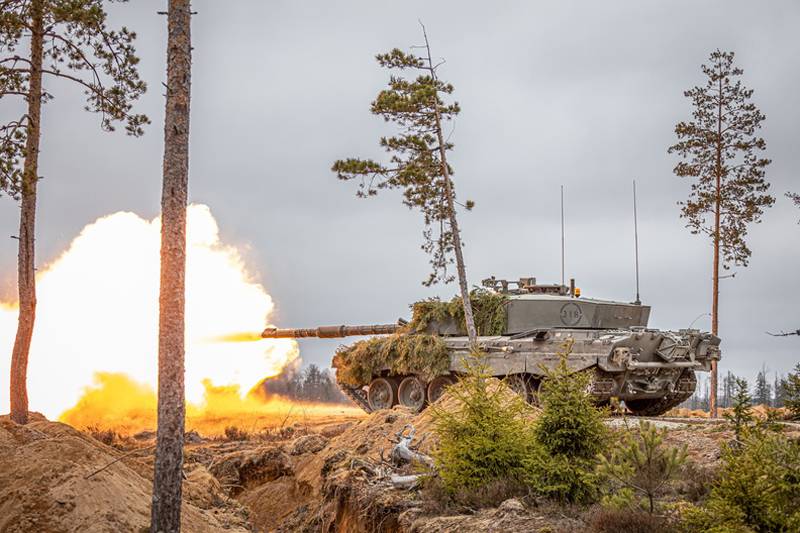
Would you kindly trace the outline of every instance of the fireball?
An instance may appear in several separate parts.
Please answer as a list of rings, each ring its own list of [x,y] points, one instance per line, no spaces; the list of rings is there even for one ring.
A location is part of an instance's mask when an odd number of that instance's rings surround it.
[[[29,359],[28,386],[30,409],[53,419],[69,410],[66,418],[73,422],[78,413],[85,413],[81,420],[109,418],[121,420],[136,413],[154,413],[157,378],[157,335],[159,276],[160,219],[147,220],[131,212],[119,212],[101,218],[86,226],[59,258],[38,270],[37,281],[37,317]],[[293,340],[261,340],[257,333],[262,330],[274,311],[274,301],[246,266],[240,251],[220,241],[218,226],[207,205],[191,205],[187,215],[186,330],[186,392],[190,413],[209,408],[209,391],[226,390],[226,402],[239,400],[249,406],[247,396],[264,378],[277,375],[288,366],[300,363],[297,345]],[[0,385],[0,412],[9,412],[8,386],[10,357],[16,330],[17,308],[15,302],[0,302]]]

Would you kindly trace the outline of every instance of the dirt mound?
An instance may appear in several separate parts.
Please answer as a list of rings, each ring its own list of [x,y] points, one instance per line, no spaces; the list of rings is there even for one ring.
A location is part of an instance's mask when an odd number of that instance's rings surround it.
[[[143,474],[149,470],[128,466],[137,459],[126,458],[91,476],[96,471],[122,456],[122,452],[101,443],[67,425],[48,421],[39,416],[26,426],[19,426],[3,415],[0,419],[0,532],[67,532],[146,531],[149,526],[152,480]],[[247,531],[244,511],[224,495],[206,473],[196,469],[189,472],[183,489],[187,495],[182,512],[182,529],[190,532]]]
[[[398,520],[402,512],[421,506],[417,492],[393,488],[391,475],[407,475],[419,473],[420,465],[408,465],[398,468],[390,465],[390,453],[400,434],[408,435],[412,427],[416,435],[411,444],[422,454],[429,454],[436,444],[433,415],[431,407],[418,414],[399,406],[389,410],[378,411],[353,424],[327,441],[317,435],[300,436],[290,447],[294,473],[242,493],[238,499],[252,509],[256,527],[279,531],[386,531],[399,530]],[[435,405],[450,412],[458,408],[458,401],[446,393]],[[501,394],[515,394],[494,379],[491,386],[502,387]],[[308,447],[311,442],[317,446],[316,452]]]
[[[404,508],[407,491],[393,491],[384,479],[387,467],[381,457],[382,453],[387,459],[396,435],[409,425],[413,426],[419,436],[429,434],[421,444],[420,451],[428,453],[435,441],[430,433],[432,421],[429,413],[415,414],[402,407],[376,412],[332,435],[330,439],[320,434],[310,434],[298,438],[289,444],[291,471],[271,482],[250,486],[236,497],[252,511],[251,517],[257,529],[272,531],[360,531],[370,529],[368,525],[388,516],[392,521]]]

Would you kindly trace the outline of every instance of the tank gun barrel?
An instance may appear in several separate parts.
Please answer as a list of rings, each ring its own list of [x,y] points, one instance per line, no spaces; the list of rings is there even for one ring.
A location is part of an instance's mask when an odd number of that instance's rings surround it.
[[[322,326],[315,328],[284,329],[271,327],[265,329],[260,336],[263,338],[303,338],[307,337],[328,338],[337,338],[351,336],[374,335],[384,335],[396,333],[401,326],[399,322],[398,324],[383,324],[348,326],[344,325],[336,326]]]

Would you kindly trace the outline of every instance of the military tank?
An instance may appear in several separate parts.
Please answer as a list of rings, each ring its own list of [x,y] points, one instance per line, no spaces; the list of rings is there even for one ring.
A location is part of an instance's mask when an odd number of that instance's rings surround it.
[[[478,331],[478,347],[491,374],[506,381],[509,386],[532,403],[536,403],[538,390],[546,377],[546,370],[558,364],[568,342],[567,365],[573,372],[591,372],[589,392],[597,404],[608,403],[613,397],[622,400],[633,415],[659,416],[689,398],[696,388],[695,372],[709,372],[712,360],[720,359],[720,338],[693,328],[668,331],[647,328],[650,310],[646,304],[583,298],[572,279],[569,286],[558,284],[537,284],[534,277],[506,280],[492,277],[482,281],[483,288],[474,292],[472,300]],[[353,336],[378,336],[339,348],[334,359],[339,385],[343,392],[366,412],[403,405],[417,411],[436,400],[465,371],[467,358],[473,351],[465,330],[459,298],[451,302],[425,301],[412,305],[413,316],[410,322],[401,319],[397,323],[360,326],[326,326],[308,329],[266,328],[262,334],[263,338],[335,338]]]

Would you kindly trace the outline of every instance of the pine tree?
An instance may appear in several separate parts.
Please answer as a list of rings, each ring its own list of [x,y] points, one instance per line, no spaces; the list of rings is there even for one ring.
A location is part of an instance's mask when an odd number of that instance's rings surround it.
[[[735,381],[735,377],[729,370],[723,380],[723,394],[721,404],[721,406],[726,408],[730,407],[733,387]]]
[[[382,189],[402,189],[406,207],[420,209],[425,223],[423,250],[430,255],[432,271],[425,285],[451,281],[455,278],[447,270],[455,257],[457,274],[465,315],[466,328],[471,344],[475,345],[477,338],[462,251],[462,244],[457,218],[454,186],[452,181],[453,169],[447,161],[447,152],[453,149],[453,144],[446,140],[443,123],[451,120],[461,111],[458,103],[445,103],[441,96],[453,94],[453,86],[440,80],[436,71],[440,65],[433,62],[427,35],[423,26],[426,55],[419,56],[396,49],[376,56],[379,65],[391,70],[419,72],[414,79],[391,75],[388,88],[380,92],[371,106],[372,113],[398,125],[403,130],[398,136],[380,138],[380,146],[391,155],[387,164],[368,159],[351,158],[336,161],[331,168],[344,181],[359,180],[358,197],[371,197]],[[473,203],[469,201],[462,205],[469,210]]]
[[[759,223],[765,209],[773,205],[776,199],[767,193],[770,184],[765,180],[766,168],[771,161],[758,155],[766,148],[766,142],[755,134],[765,117],[750,100],[754,90],[745,88],[737,78],[743,74],[743,70],[733,65],[734,53],[717,50],[710,55],[709,65],[703,65],[702,70],[708,79],[705,86],[698,86],[684,93],[693,103],[693,121],[678,123],[674,129],[679,141],[668,149],[668,153],[677,153],[683,159],[674,169],[675,175],[693,179],[689,199],[682,203],[681,217],[687,219],[687,227],[695,234],[704,234],[710,237],[713,245],[712,276],[712,334],[718,335],[720,263],[726,270],[730,263],[747,266],[751,252],[745,240],[749,223]],[[710,407],[712,417],[716,417],[717,361],[712,361]]]
[[[784,395],[784,402],[785,406],[790,412],[794,418],[800,418],[800,362],[794,367],[793,372],[788,373],[786,378],[783,382],[782,388]]]
[[[641,493],[647,499],[650,513],[654,513],[656,500],[668,486],[669,482],[678,474],[687,457],[686,444],[681,448],[665,446],[663,444],[666,429],[658,430],[652,423],[641,421],[635,433],[625,433],[619,446],[614,446],[609,457],[602,455],[599,471],[625,489]]]
[[[161,268],[159,306],[158,381],[158,420],[151,516],[151,532],[171,533],[180,531],[185,415],[185,399],[184,378],[186,215],[188,184],[191,57],[191,13],[190,0],[169,0],[168,13],[167,72],[161,230]]]
[[[742,442],[744,433],[747,428],[755,420],[752,411],[752,398],[749,392],[748,382],[742,378],[736,378],[732,400],[732,411],[724,416],[733,424],[737,444]]]
[[[756,405],[762,405],[769,406],[771,398],[771,387],[766,378],[766,370],[763,366],[761,370],[757,375],[753,397],[753,400]]]
[[[133,44],[136,35],[123,27],[120,31],[108,29],[102,0],[76,0],[69,2],[50,0],[4,0],[0,13],[0,98],[18,97],[24,99],[26,110],[20,117],[0,125],[0,190],[21,201],[19,235],[18,272],[19,316],[11,363],[10,392],[11,418],[18,423],[27,423],[28,401],[26,383],[28,358],[36,313],[35,256],[34,251],[37,189],[39,174],[42,104],[54,98],[46,87],[46,81],[57,79],[68,81],[84,90],[87,101],[86,109],[100,114],[101,129],[113,131],[115,122],[124,122],[128,134],[139,136],[148,120],[146,116],[132,113],[132,104],[147,89],[137,70],[138,61]]]
[[[479,353],[463,359],[465,373],[459,381],[448,388],[447,394],[452,400],[445,409],[439,402],[429,407],[439,441],[434,456],[439,476],[446,492],[457,500],[491,486],[504,485],[510,491],[523,484],[527,473],[526,464],[531,454],[535,453],[536,444],[532,432],[530,420],[534,409],[519,395],[492,379],[488,367]]]
[[[595,471],[599,460],[597,456],[605,450],[608,431],[603,422],[603,412],[595,407],[587,390],[592,376],[586,372],[572,372],[566,364],[573,342],[570,338],[563,347],[559,362],[553,369],[545,369],[545,378],[538,398],[543,411],[534,424],[533,435],[542,453],[532,454],[528,469],[529,483],[536,492],[555,500],[571,502],[586,502],[594,498],[598,490],[599,480]]]
[[[776,371],[773,387],[773,401],[772,406],[776,408],[784,407],[785,395],[785,379],[780,377]]]

